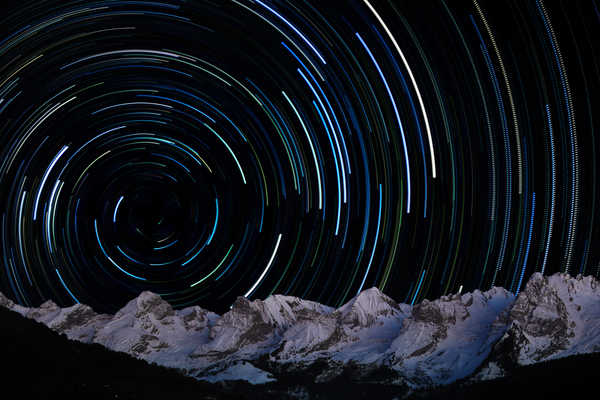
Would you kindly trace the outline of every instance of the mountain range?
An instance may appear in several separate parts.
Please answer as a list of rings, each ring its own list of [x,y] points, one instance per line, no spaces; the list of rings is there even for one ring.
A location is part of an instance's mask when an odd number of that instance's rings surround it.
[[[561,274],[546,276],[536,272],[517,296],[502,288],[495,287],[487,291],[448,295],[433,301],[425,300],[415,306],[399,304],[375,288],[365,290],[338,309],[294,297],[274,295],[262,300],[249,300],[240,296],[227,313],[219,315],[197,306],[176,310],[159,296],[150,292],[143,292],[113,315],[99,314],[83,303],[62,309],[50,300],[34,308],[23,307],[0,294],[0,305],[43,324],[75,341],[100,345],[162,366],[175,368],[196,379],[211,382],[245,381],[256,386],[273,384],[292,375],[316,383],[333,382],[349,375],[356,381],[398,388],[404,394],[462,382],[480,382],[511,375],[515,369],[576,355],[600,352],[600,283],[594,278]]]

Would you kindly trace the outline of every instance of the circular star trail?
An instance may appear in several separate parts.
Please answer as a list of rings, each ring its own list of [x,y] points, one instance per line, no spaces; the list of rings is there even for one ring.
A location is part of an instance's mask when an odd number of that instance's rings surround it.
[[[160,1],[45,1],[3,2],[0,25],[0,279],[2,291],[28,306],[49,298],[66,305],[81,301],[101,311],[113,311],[145,289],[159,294],[177,308],[194,304],[225,312],[237,297],[262,298],[274,293],[293,295],[338,306],[365,288],[376,286],[397,300],[411,303],[445,294],[501,286],[517,293],[532,272],[599,275],[596,221],[597,166],[594,111],[597,107],[600,10],[593,1],[427,1],[414,5],[394,1],[352,0],[329,2],[302,0]]]

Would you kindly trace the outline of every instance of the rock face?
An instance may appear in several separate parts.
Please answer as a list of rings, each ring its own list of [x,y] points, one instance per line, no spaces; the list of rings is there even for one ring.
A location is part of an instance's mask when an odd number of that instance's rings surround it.
[[[250,358],[270,352],[278,346],[285,334],[292,326],[301,325],[308,321],[313,321],[332,312],[331,308],[317,303],[288,296],[275,295],[263,300],[250,301],[240,296],[233,305],[231,310],[218,319],[215,324],[210,330],[209,337],[210,341],[200,346],[190,355],[198,360],[203,359],[207,362],[226,358],[237,359],[243,357]]]
[[[404,322],[402,328],[388,350],[391,355],[392,368],[402,373],[408,380],[409,385],[417,387],[428,386],[435,384],[447,384],[470,375],[486,358],[490,352],[493,344],[502,336],[506,329],[502,314],[507,312],[514,300],[513,294],[501,288],[494,288],[486,292],[477,291],[462,295],[447,296],[431,302],[426,300],[414,307],[411,314]]]
[[[14,310],[76,340],[101,344],[113,350],[124,352],[145,360],[180,369],[192,376],[210,381],[244,379],[257,384],[273,381],[281,373],[312,371],[314,381],[327,381],[350,369],[355,376],[366,376],[371,372],[385,370],[386,382],[416,388],[450,383],[462,378],[487,379],[502,375],[512,366],[529,364],[575,354],[600,351],[600,284],[592,277],[572,278],[562,273],[547,277],[535,273],[518,297],[501,288],[444,296],[434,301],[425,300],[414,306],[399,304],[375,288],[365,290],[338,309],[289,296],[273,295],[264,300],[237,299],[230,311],[221,316],[196,306],[175,310],[159,296],[150,292],[143,292],[114,315],[97,314],[87,306],[79,304],[63,309],[49,300],[37,308],[22,307],[0,294],[0,305]]]
[[[545,277],[536,272],[530,279],[525,288],[518,296],[508,316],[508,328],[495,346],[489,361],[491,369],[509,369],[515,366],[530,364],[577,354],[600,352],[600,283],[591,276],[573,278],[566,274],[561,273]],[[481,373],[488,373],[487,364]]]

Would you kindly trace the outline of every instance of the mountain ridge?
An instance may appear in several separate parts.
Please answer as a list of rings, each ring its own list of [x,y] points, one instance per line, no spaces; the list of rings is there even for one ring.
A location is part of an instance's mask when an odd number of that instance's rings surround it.
[[[365,290],[337,309],[291,296],[273,295],[261,301],[239,297],[229,311],[220,316],[195,305],[177,311],[158,295],[144,291],[113,315],[96,313],[87,306],[79,304],[62,309],[49,300],[36,308],[22,307],[0,293],[0,305],[42,323],[74,340],[102,345],[160,365],[176,368],[199,380],[226,381],[234,377],[256,384],[271,382],[281,373],[314,371],[318,365],[315,381],[328,382],[351,368],[360,376],[367,376],[376,370],[386,369],[386,382],[415,389],[451,384],[461,379],[486,380],[509,374],[516,367],[574,355],[600,351],[600,284],[594,277],[573,277],[559,273],[548,277],[536,272],[517,296],[503,288],[444,296],[435,300],[424,300],[414,306],[398,303],[375,288]]]

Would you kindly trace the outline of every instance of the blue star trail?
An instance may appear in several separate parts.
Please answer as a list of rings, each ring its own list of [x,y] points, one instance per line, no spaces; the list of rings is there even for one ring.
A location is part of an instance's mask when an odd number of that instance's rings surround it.
[[[6,1],[0,7],[0,290],[30,307],[50,298],[66,305],[81,301],[100,311],[113,312],[144,289],[157,293],[178,308],[193,304],[225,312],[237,297],[262,298],[275,293],[293,295],[337,306],[362,290],[375,286],[392,297],[413,303],[447,294],[499,286],[517,293],[533,272],[600,275],[597,221],[598,144],[595,138],[600,88],[598,46],[600,15],[596,1],[527,1],[433,0],[418,2],[343,0],[329,2],[305,0],[74,1],[43,0],[35,3]]]

